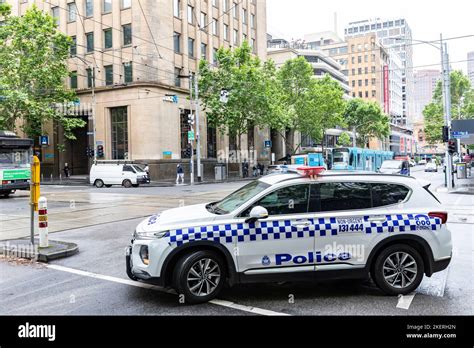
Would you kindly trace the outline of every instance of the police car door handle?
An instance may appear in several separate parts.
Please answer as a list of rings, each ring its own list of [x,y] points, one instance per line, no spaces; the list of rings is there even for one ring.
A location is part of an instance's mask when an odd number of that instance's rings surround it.
[[[310,224],[310,222],[308,221],[297,221],[292,225],[295,227],[300,228],[304,228],[309,226]]]
[[[386,221],[386,217],[384,216],[376,216],[369,218],[368,221],[371,222],[384,222]]]

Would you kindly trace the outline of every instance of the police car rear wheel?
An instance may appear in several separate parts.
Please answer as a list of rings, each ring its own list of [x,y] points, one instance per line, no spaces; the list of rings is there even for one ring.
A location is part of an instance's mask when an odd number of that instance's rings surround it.
[[[192,304],[203,303],[211,300],[217,296],[223,287],[225,282],[225,267],[220,257],[215,253],[211,251],[200,251],[186,255],[179,260],[176,266],[174,274],[174,285],[177,292],[184,295],[186,302]]]
[[[424,266],[423,261],[419,253],[413,248],[407,245],[400,244],[391,246],[380,253],[376,260],[373,272],[373,277],[379,288],[387,294],[392,295],[409,294],[418,287],[422,280],[424,272]]]

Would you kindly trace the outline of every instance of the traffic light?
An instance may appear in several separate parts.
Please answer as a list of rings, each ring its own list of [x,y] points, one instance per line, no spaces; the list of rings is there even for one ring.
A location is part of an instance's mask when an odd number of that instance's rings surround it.
[[[94,156],[94,152],[92,148],[88,147],[86,149],[86,156],[89,158],[93,158]]]
[[[193,114],[189,114],[188,117],[188,124],[193,125],[195,124],[195,115]]]
[[[104,146],[102,145],[98,145],[97,148],[97,157],[100,158],[104,158],[105,156],[104,150]]]
[[[450,134],[449,127],[445,126],[443,126],[442,133],[443,138],[443,142],[446,143],[449,141]]]
[[[457,142],[456,140],[450,139],[448,143],[448,151],[451,156],[457,152]]]

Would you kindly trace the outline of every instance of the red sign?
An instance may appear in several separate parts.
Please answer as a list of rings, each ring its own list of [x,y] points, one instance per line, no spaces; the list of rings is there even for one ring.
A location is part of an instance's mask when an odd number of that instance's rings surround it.
[[[405,153],[405,138],[401,137],[400,140],[400,153]]]
[[[389,77],[389,68],[386,64],[383,68],[383,72],[384,90],[384,112],[387,114],[391,113],[390,112],[390,96]]]

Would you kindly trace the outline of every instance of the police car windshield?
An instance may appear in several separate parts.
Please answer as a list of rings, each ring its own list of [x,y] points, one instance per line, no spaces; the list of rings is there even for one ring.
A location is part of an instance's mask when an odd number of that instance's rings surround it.
[[[257,180],[257,181],[252,182],[235,192],[225,198],[221,201],[217,203],[208,205],[207,208],[210,212],[220,215],[224,215],[234,211],[245,203],[250,199],[255,196],[267,189],[270,185]]]

